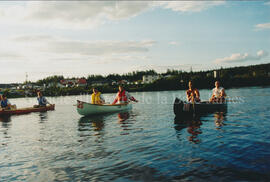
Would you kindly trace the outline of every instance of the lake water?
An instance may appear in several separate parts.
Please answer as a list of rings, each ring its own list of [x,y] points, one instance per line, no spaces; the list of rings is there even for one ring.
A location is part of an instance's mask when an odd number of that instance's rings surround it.
[[[82,117],[76,113],[76,99],[89,100],[90,96],[72,96],[48,98],[51,102],[56,103],[56,110],[43,113],[33,113],[25,115],[6,117],[0,119],[0,181],[132,181],[214,181],[270,181],[270,88],[254,88],[228,89],[226,94],[238,103],[229,103],[227,113],[220,113],[210,114],[195,120],[184,121],[180,122],[174,120],[173,103],[175,97],[185,97],[185,91],[146,92],[132,93],[140,102],[133,105],[133,109],[129,112],[89,117]],[[18,107],[32,106],[36,102],[35,98],[10,99]],[[201,99],[208,99],[210,90],[201,90]],[[105,94],[105,98],[110,103],[113,99],[113,94]]]

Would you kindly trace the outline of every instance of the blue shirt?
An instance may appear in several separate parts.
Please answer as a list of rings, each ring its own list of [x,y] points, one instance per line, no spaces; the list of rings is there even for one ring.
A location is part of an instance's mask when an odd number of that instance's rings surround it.
[[[46,106],[47,102],[48,103],[45,97],[41,96],[43,97],[39,97],[37,98],[39,106]]]
[[[2,100],[1,103],[1,107],[3,108],[7,107],[10,103],[7,98],[6,100]]]

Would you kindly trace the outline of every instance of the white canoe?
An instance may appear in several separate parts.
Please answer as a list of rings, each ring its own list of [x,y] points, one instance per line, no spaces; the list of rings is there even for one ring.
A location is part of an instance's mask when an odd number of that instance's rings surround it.
[[[77,100],[77,112],[81,115],[85,116],[89,115],[102,114],[115,112],[119,112],[128,110],[132,109],[132,105],[130,104],[119,104],[111,105],[106,104],[102,105],[92,104]]]

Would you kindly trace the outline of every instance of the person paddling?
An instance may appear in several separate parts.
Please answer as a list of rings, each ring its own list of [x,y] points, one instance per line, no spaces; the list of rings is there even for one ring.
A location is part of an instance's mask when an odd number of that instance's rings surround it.
[[[39,90],[37,93],[38,98],[37,96],[38,104],[37,106],[34,107],[46,107],[47,104],[51,105],[47,100],[42,94]]]
[[[95,88],[93,88],[93,92],[91,96],[91,103],[94,104],[104,104],[105,102],[105,100],[101,93],[102,92],[100,92]]]
[[[119,104],[128,103],[129,100],[136,102],[139,102],[125,90],[124,89],[122,85],[120,85],[119,88],[119,90],[113,103],[112,103],[113,105],[117,103]]]
[[[7,110],[11,109],[11,104],[7,98],[6,95],[2,95],[0,96],[1,98],[1,107],[2,109]]]
[[[189,85],[188,83],[189,88],[186,92],[187,100],[189,102],[195,102],[193,101],[197,102],[200,102],[200,94],[198,90],[199,89],[194,88],[192,81],[189,81]]]
[[[220,82],[218,81],[215,82],[215,87],[212,92],[212,95],[210,99],[210,102],[225,102],[226,95],[225,90],[223,87],[220,87]]]

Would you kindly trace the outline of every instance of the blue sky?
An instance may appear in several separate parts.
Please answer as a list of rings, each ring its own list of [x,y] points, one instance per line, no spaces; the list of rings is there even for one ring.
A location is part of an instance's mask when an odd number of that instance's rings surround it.
[[[0,63],[4,68],[0,73],[1,83],[18,82],[23,82],[27,71],[30,80],[35,81],[44,77],[57,74],[67,76],[85,76],[92,74],[125,73],[136,70],[154,69],[160,72],[173,69],[189,70],[192,65],[193,70],[201,70],[254,64],[269,63],[270,43],[270,2],[264,1],[255,2],[247,1],[174,1],[139,2],[129,1],[110,1],[94,2],[74,1],[62,2],[44,1],[40,2],[0,2],[0,27],[1,31],[0,56]]]

